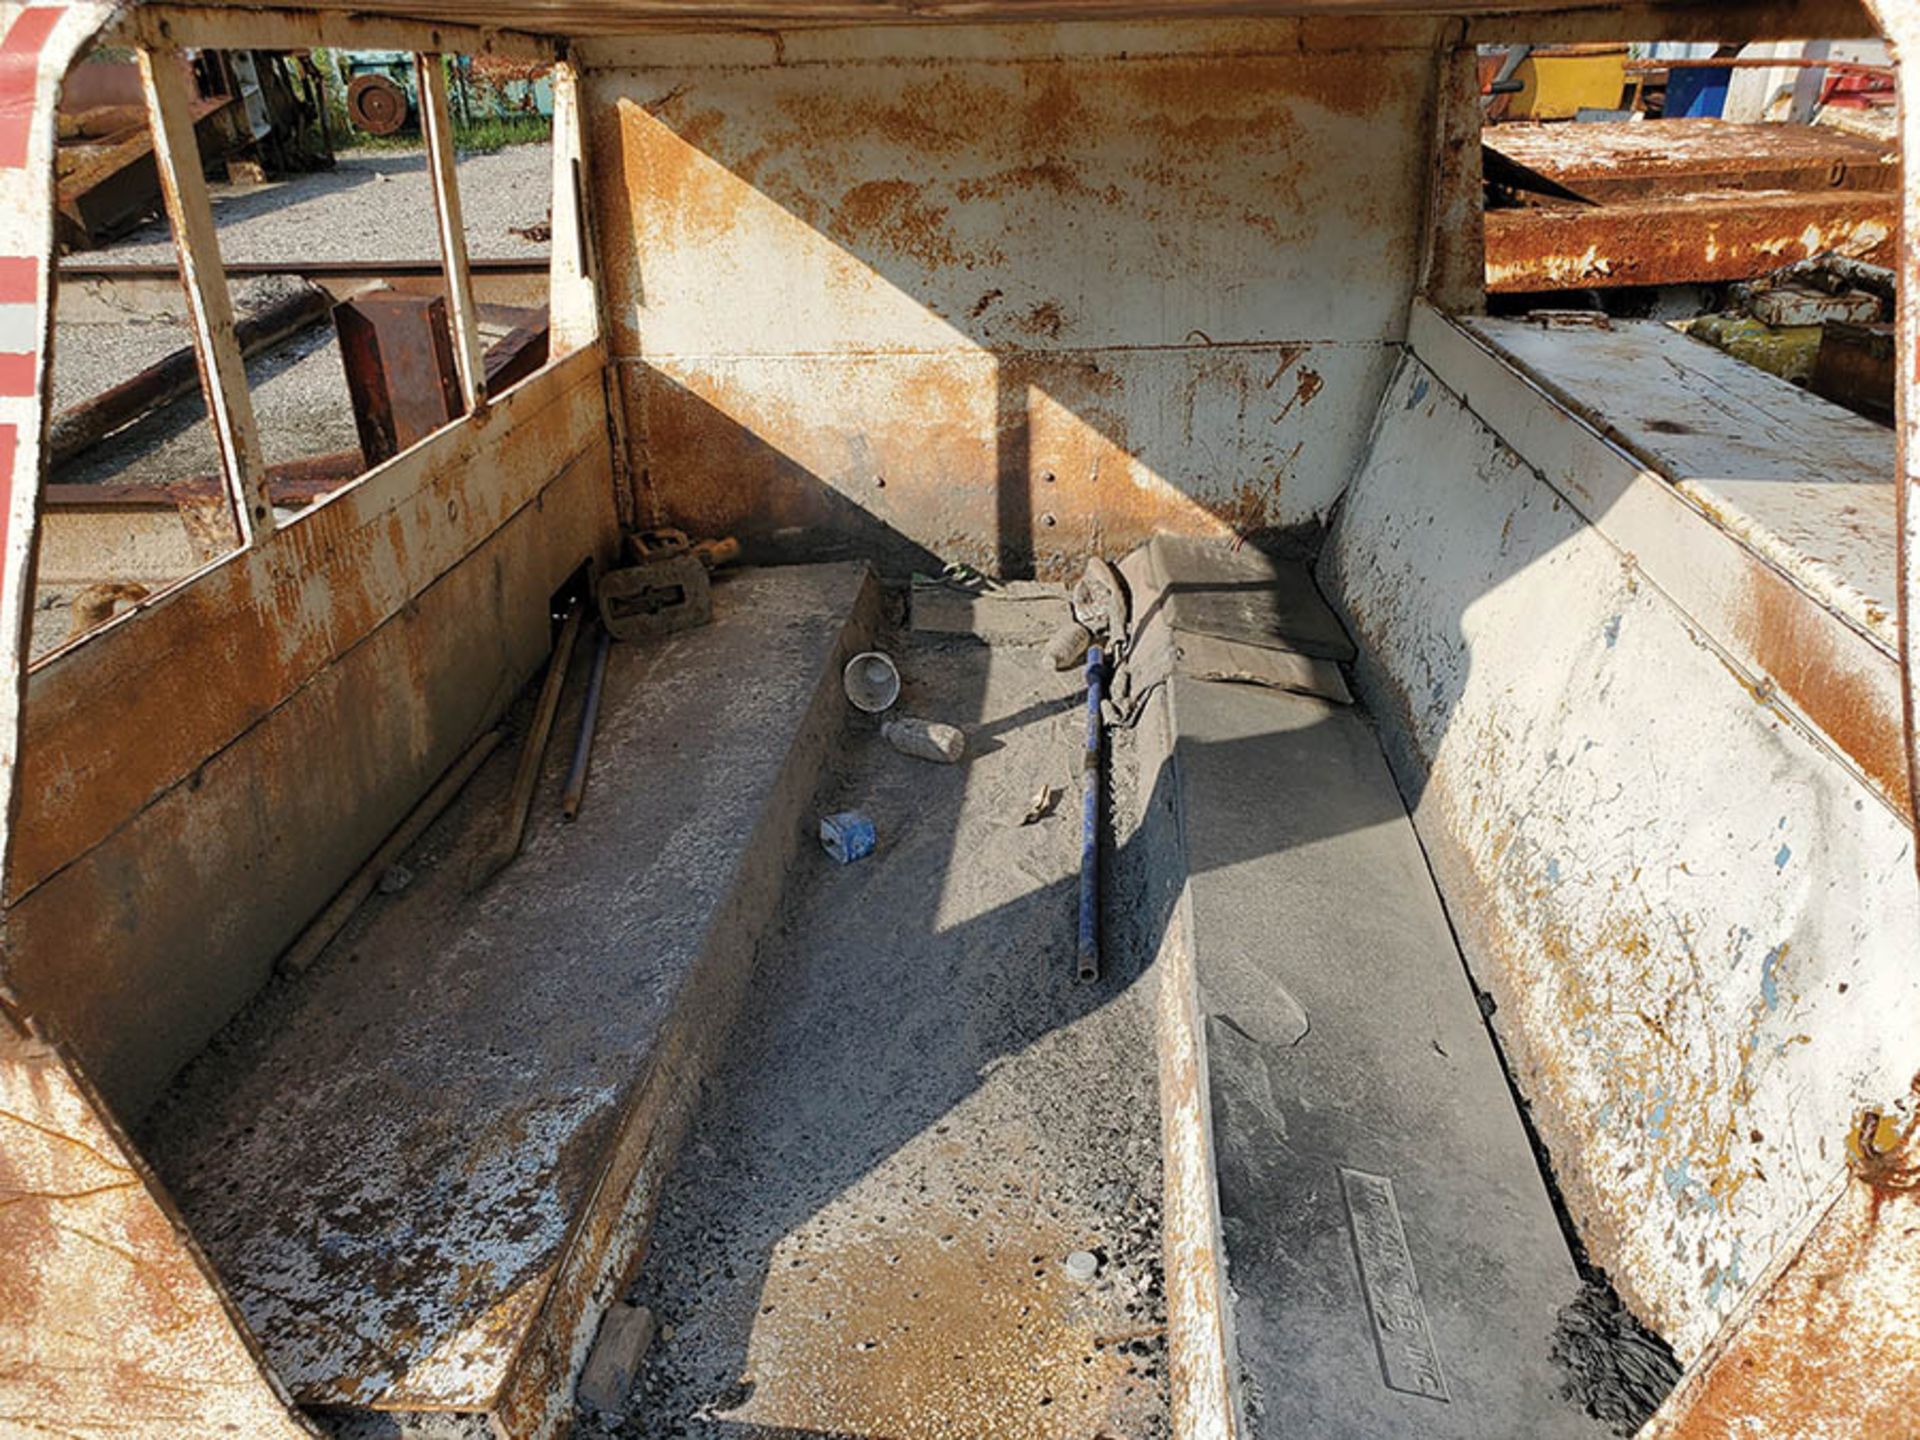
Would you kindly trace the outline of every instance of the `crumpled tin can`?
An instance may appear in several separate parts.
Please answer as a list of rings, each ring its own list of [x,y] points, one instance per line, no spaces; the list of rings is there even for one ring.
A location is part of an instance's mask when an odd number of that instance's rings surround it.
[[[821,819],[819,831],[821,843],[830,857],[840,864],[851,863],[872,853],[877,843],[876,830],[871,818],[856,810],[827,815]]]

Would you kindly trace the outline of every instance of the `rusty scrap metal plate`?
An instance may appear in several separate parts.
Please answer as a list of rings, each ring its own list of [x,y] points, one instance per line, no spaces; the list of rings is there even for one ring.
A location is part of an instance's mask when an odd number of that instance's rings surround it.
[[[1503,158],[1596,201],[1717,190],[1893,190],[1898,188],[1898,148],[1830,129],[1810,126],[1736,123],[1706,118],[1678,118],[1653,122],[1594,122],[1571,125],[1497,125],[1486,128],[1483,143]]]
[[[709,623],[713,614],[709,573],[694,555],[684,554],[611,572],[598,583],[596,594],[603,625],[616,640],[636,640],[697,627]]]
[[[1748,280],[1767,274],[1789,263],[1829,251],[1878,264],[1890,264],[1897,248],[1899,195],[1891,191],[1838,191],[1699,194],[1579,207],[1493,209],[1485,215],[1488,290],[1499,293]]]
[[[464,413],[444,298],[380,292],[341,302],[333,313],[362,451],[369,466],[381,464]]]

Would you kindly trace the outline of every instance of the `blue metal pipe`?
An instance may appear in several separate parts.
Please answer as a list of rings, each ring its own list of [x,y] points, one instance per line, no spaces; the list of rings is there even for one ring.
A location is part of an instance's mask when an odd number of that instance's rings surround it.
[[[1083,981],[1096,980],[1099,974],[1099,928],[1098,923],[1100,787],[1102,734],[1101,709],[1104,684],[1104,667],[1101,646],[1095,645],[1088,650],[1085,670],[1088,700],[1086,746],[1083,761],[1083,823],[1078,946],[1078,978]]]

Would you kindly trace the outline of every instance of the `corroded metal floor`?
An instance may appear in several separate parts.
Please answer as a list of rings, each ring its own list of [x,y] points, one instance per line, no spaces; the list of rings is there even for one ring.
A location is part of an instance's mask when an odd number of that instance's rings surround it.
[[[469,862],[495,835],[518,746],[505,745],[405,862],[414,879],[398,896],[372,899],[306,977],[274,985],[183,1077],[152,1119],[147,1150],[283,1379],[305,1405],[489,1412],[549,1343],[563,1352],[598,1320],[591,1292],[625,1269],[673,1133],[741,987],[843,705],[837,670],[870,623],[876,596],[864,565],[745,572],[716,587],[714,624],[661,642],[613,647],[585,807],[571,826],[557,816],[577,699],[561,713],[522,856],[477,897],[465,893]],[[568,1403],[565,1371],[542,1381],[536,1403]]]

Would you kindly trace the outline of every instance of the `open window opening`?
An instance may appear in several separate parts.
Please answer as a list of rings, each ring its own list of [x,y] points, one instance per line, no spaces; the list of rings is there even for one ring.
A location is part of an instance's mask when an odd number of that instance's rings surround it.
[[[1894,282],[1900,191],[1891,58],[1884,41],[1815,41],[1748,44],[1682,43],[1483,47],[1477,58],[1481,96],[1488,308],[1496,316],[1578,311],[1597,317],[1660,321],[1881,424],[1892,423]]]
[[[62,103],[59,207],[61,235],[47,503],[39,546],[32,656],[39,662],[274,529],[536,371],[547,361],[554,79],[544,62],[396,51],[184,49],[155,52],[101,45],[72,66]]]

